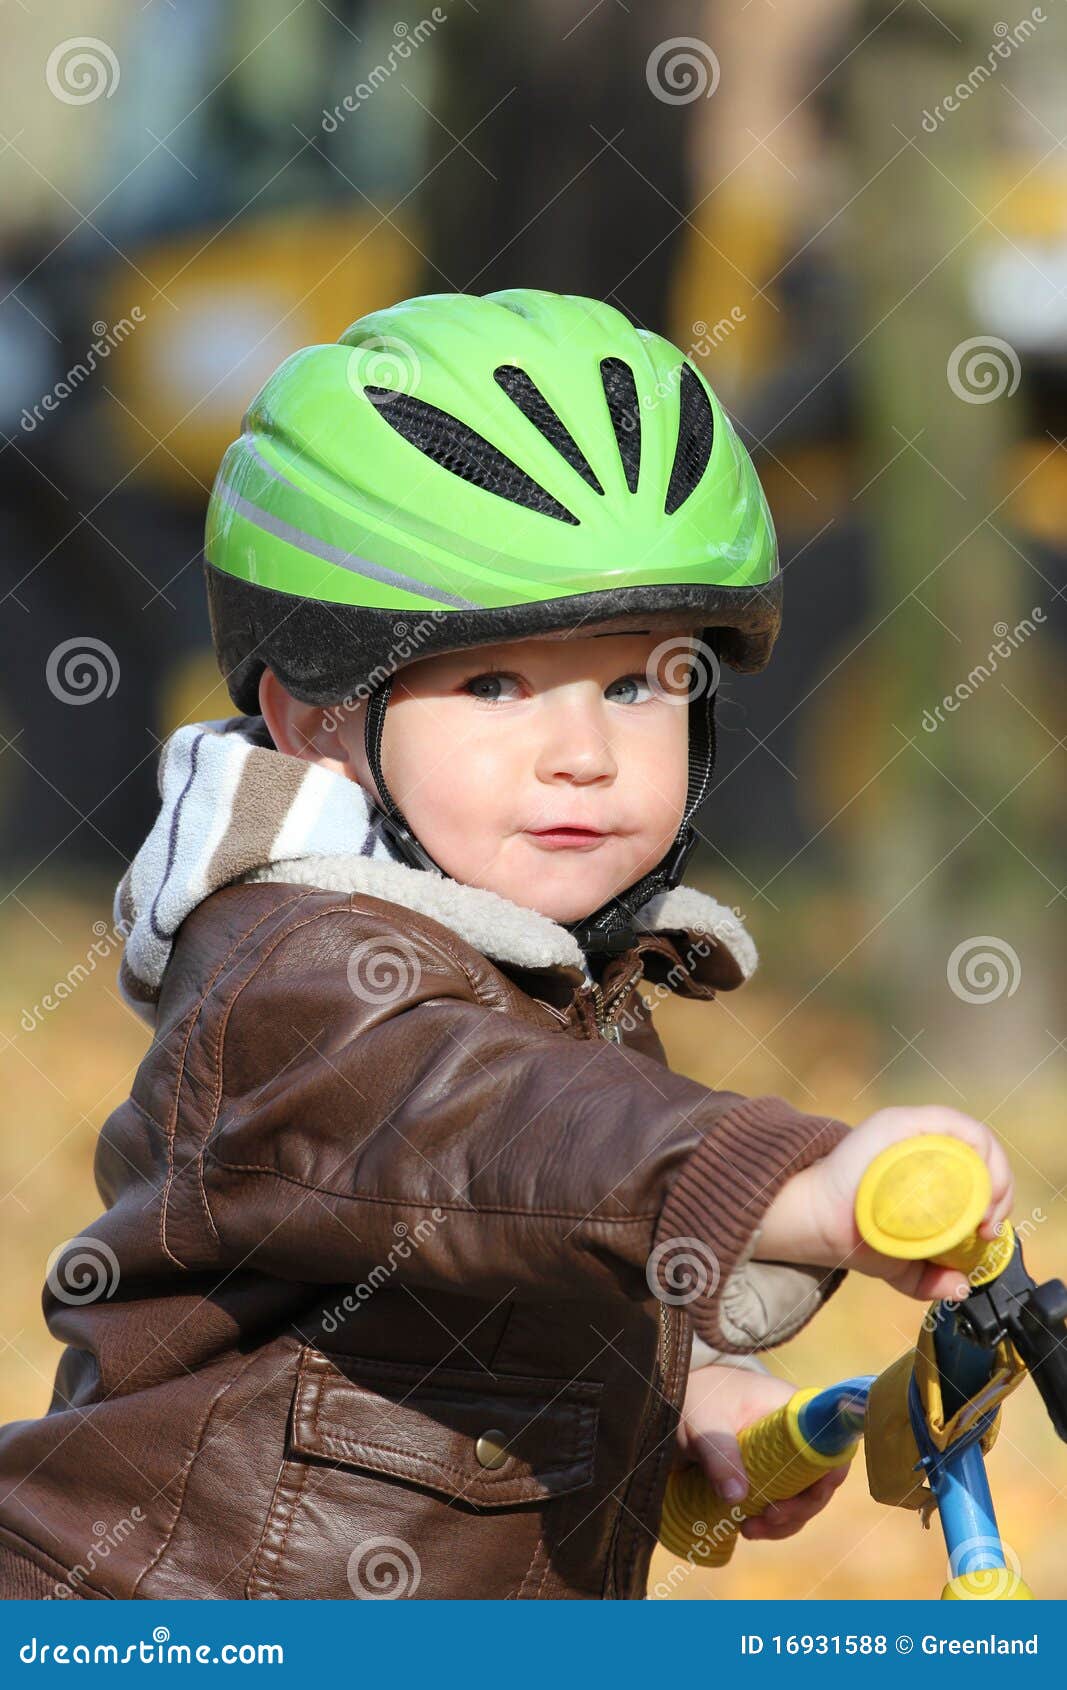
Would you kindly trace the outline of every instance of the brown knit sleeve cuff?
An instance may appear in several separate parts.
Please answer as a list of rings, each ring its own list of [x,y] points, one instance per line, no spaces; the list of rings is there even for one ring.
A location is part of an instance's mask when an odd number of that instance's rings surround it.
[[[707,1345],[731,1355],[782,1342],[801,1329],[844,1279],[846,1270],[749,1261],[766,1211],[789,1178],[828,1154],[851,1129],[835,1119],[801,1113],[780,1097],[768,1096],[745,1100],[725,1110],[678,1172],[664,1203],[654,1236],[649,1281],[666,1302],[684,1302],[695,1332]],[[678,1296],[679,1282],[687,1288]]]

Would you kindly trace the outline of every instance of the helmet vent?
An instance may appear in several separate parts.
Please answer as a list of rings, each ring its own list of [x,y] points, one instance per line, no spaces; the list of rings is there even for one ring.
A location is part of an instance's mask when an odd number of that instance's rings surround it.
[[[638,481],[641,449],[640,422],[636,385],[632,370],[624,361],[613,358],[601,360],[600,369],[605,395],[620,454],[629,491],[636,492]]]
[[[495,380],[544,437],[595,492],[602,494],[603,489],[584,455],[565,425],[526,372],[516,365],[501,365],[494,372]]]
[[[714,433],[714,420],[712,408],[702,383],[687,362],[681,365],[681,387],[679,407],[679,431],[675,456],[665,502],[665,514],[671,514],[688,498],[702,479],[710,458]]]
[[[407,393],[368,384],[363,391],[379,409],[384,420],[427,457],[459,477],[512,502],[575,526],[579,521],[514,462],[474,430],[446,412]]]

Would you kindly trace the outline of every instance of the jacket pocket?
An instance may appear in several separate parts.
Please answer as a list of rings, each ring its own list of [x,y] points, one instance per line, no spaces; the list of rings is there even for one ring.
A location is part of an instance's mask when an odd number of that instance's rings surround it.
[[[393,1363],[325,1352],[307,1344],[300,1352],[286,1451],[248,1583],[248,1596],[297,1598],[482,1597],[589,1594],[567,1586],[579,1569],[566,1570],[565,1532],[592,1504],[587,1491],[594,1481],[601,1383],[503,1375]]]

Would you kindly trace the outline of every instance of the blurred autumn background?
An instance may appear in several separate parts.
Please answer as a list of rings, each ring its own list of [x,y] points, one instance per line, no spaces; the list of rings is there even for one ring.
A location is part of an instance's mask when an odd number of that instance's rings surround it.
[[[91,1165],[99,1124],[126,1095],[148,1035],[117,997],[112,891],[155,814],[157,747],[180,722],[233,713],[212,661],[199,563],[204,510],[213,474],[251,396],[289,350],[336,337],[362,313],[418,292],[530,285],[601,296],[688,350],[729,408],[768,489],[787,573],[784,634],[765,675],[723,679],[718,772],[692,877],[743,912],[763,958],[754,982],[715,1004],[656,1007],[673,1065],[703,1080],[857,1121],[886,1102],[947,1102],[987,1120],[1010,1149],[1034,1274],[1067,1274],[1063,984],[1064,601],[1067,498],[1067,156],[1063,144],[1067,17],[1058,1],[1016,11],[981,0],[794,0],[793,6],[516,0],[415,9],[350,0],[155,0],[30,0],[8,16],[0,164],[0,493],[5,533],[0,651],[0,1043],[4,1112],[0,1143],[0,1421],[44,1413],[59,1352],[40,1315],[48,1255],[99,1212]],[[860,1461],[829,1509],[792,1541],[743,1545],[728,1570],[670,1579],[672,1558],[657,1551],[649,1592],[684,1597],[936,1596],[945,1576],[940,1532],[868,1499]],[[1011,1401],[990,1470],[1002,1531],[1038,1596],[1067,1597],[1067,1455],[1029,1383]],[[854,1275],[820,1320],[769,1360],[798,1384],[878,1371],[912,1343],[922,1309]]]

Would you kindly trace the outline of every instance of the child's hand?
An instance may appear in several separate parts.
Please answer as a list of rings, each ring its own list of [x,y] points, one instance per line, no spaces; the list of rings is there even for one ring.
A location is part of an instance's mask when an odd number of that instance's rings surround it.
[[[800,1172],[784,1186],[766,1213],[756,1253],[759,1259],[806,1262],[829,1267],[842,1265],[887,1281],[902,1293],[926,1302],[943,1299],[962,1300],[971,1289],[961,1271],[921,1261],[904,1261],[882,1254],[863,1243],[853,1216],[858,1185],[869,1164],[886,1147],[910,1136],[931,1133],[950,1135],[967,1143],[979,1152],[989,1169],[992,1183],[992,1199],[978,1230],[981,1238],[993,1238],[998,1224],[1010,1214],[1014,1195],[1012,1172],[1003,1149],[988,1127],[963,1113],[941,1106],[888,1108],[875,1113],[844,1138],[829,1155]]]
[[[676,1466],[697,1462],[719,1496],[729,1503],[740,1501],[749,1489],[740,1456],[737,1432],[781,1406],[794,1394],[794,1388],[775,1376],[719,1362],[691,1371],[677,1434]],[[824,1507],[849,1470],[846,1464],[828,1473],[796,1497],[772,1504],[739,1528],[741,1535],[751,1539],[786,1537],[792,1535]],[[727,1495],[725,1486],[731,1479],[742,1487],[737,1495]]]

